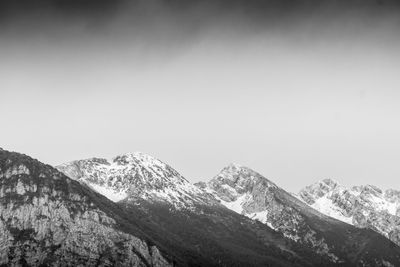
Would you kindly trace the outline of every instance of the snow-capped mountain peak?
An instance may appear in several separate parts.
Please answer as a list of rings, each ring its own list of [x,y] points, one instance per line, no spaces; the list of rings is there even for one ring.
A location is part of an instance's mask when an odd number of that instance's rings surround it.
[[[313,184],[308,186],[303,190],[301,190],[299,194],[300,198],[310,205],[314,204],[315,200],[324,196],[330,192],[331,192],[337,188],[340,188],[341,186],[336,180],[328,178],[329,179],[324,179],[317,182]]]
[[[68,178],[55,169],[23,154],[0,150],[0,159],[0,266],[95,266],[102,265],[125,266],[173,266],[161,254],[159,249],[138,233],[138,228],[120,227],[126,222],[120,218],[125,214],[122,210],[116,209],[114,205],[85,186]],[[94,162],[106,164],[107,162],[95,160]]]
[[[164,201],[172,204],[177,207],[187,206],[188,204],[196,202],[206,202],[211,200],[203,190],[191,184],[175,170],[163,162],[149,155],[139,152],[121,154],[115,157],[110,160],[98,158],[94,158],[75,161],[58,166],[57,168],[71,178],[78,180],[86,184],[115,202],[127,199],[143,199],[157,201]]]
[[[141,173],[147,178],[152,177],[159,178],[164,178],[167,174],[169,179],[177,178],[186,180],[181,176],[174,170],[168,166],[168,165],[156,158],[147,154],[140,152],[134,152],[132,153],[128,153],[116,156],[109,161],[113,167],[119,166],[124,167],[136,168],[145,172]]]
[[[306,187],[299,192],[299,197],[313,208],[329,216],[361,228],[369,228],[378,232],[389,238],[395,243],[400,244],[400,192],[392,189],[384,191],[377,187],[372,185],[353,186],[349,188],[324,180],[322,180]]]
[[[294,196],[281,188],[260,174],[246,167],[235,164],[231,164],[221,170],[222,171],[207,183],[198,183],[198,186],[212,194],[227,208],[249,218],[267,225],[276,231],[281,232],[284,236],[312,249],[324,257],[327,257],[332,263],[341,263],[344,259],[340,250],[337,250],[338,245],[336,236],[341,235],[341,242],[344,240],[353,240],[358,237],[352,231],[352,226],[340,222],[322,214],[314,209],[310,208],[307,204],[321,204],[322,207],[330,206],[328,200],[322,201],[327,194],[336,190],[341,191],[346,189],[333,179],[325,179],[311,186],[307,187],[307,191],[302,192],[301,197]],[[337,218],[341,214],[341,218],[344,222],[347,217],[340,213],[342,210],[333,210],[329,215]],[[396,198],[396,194],[392,194],[392,198]]]
[[[266,187],[276,187],[276,185],[258,173],[251,169],[247,167],[236,164],[231,163],[220,171],[213,179],[208,182],[208,187],[217,192],[220,198],[225,201],[234,201],[240,196],[244,193],[251,192],[255,184],[260,182],[264,183]]]

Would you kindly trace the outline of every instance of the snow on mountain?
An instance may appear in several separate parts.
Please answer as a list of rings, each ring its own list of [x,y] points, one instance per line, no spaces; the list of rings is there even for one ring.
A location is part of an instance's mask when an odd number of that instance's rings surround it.
[[[98,184],[94,183],[88,183],[89,186],[97,192],[103,195],[109,199],[115,202],[117,202],[127,198],[128,196],[126,192],[125,191],[121,191],[115,190],[111,187],[107,186],[102,186]]]
[[[382,234],[394,242],[400,245],[400,192],[392,189],[383,191],[377,187],[371,185],[359,186],[355,186],[347,188],[330,179],[324,179],[301,190],[299,194],[300,198],[312,207],[322,213],[358,227],[365,228],[369,228]]]
[[[264,178],[259,174],[250,169],[237,164],[231,164],[222,169],[220,173],[205,185],[203,187],[208,192],[214,195],[220,202],[223,205],[229,209],[238,213],[265,223],[267,222],[265,210],[250,209],[248,212],[248,204],[254,201],[251,191],[254,184],[262,181],[264,187],[276,187],[276,185]]]
[[[317,262],[325,262],[330,263],[329,258],[318,254],[314,250],[302,247],[262,224],[255,224],[249,219],[232,212],[223,207],[214,196],[209,188],[203,188],[191,184],[173,169],[166,164],[152,157],[139,153],[131,153],[115,157],[111,160],[96,158],[76,161],[58,166],[59,170],[76,180],[91,187],[116,202],[118,206],[129,213],[131,217],[136,218],[135,223],[142,224],[150,231],[149,235],[168,244],[168,247],[186,259],[190,260],[188,266],[264,266],[268,265],[277,266],[316,266]],[[250,216],[259,221],[264,221],[265,212],[256,212]],[[159,205],[160,200],[163,203],[171,204],[176,208],[172,210],[170,205]],[[246,189],[245,180],[242,180],[243,184],[238,186]],[[236,193],[227,186],[222,186],[227,190]],[[196,261],[205,263],[199,265]]]
[[[109,160],[105,159],[95,158],[75,161],[57,166],[57,169],[70,177],[86,184],[101,194],[115,202],[132,199],[140,199],[152,201],[163,201],[171,204],[178,208],[187,207],[193,204],[206,204],[215,201],[211,196],[190,183],[175,170],[168,165],[155,158],[140,152],[123,154]]]
[[[172,266],[160,252],[158,248],[138,235],[140,231],[136,228],[131,229],[121,218],[121,213],[115,209],[115,204],[96,194],[91,190],[77,182],[70,179],[55,169],[25,155],[0,150],[0,266],[147,266]]]
[[[325,196],[324,196],[320,198],[313,204],[310,206],[324,214],[334,218],[341,221],[351,224],[352,220],[352,218],[351,217],[347,217],[343,215],[341,209],[332,204],[331,200]]]
[[[385,261],[398,263],[396,247],[391,247],[391,242],[370,230],[363,231],[352,226],[333,219],[311,208],[303,201],[288,193],[258,173],[248,168],[234,164],[228,166],[209,182],[192,185],[175,170],[159,160],[145,154],[136,152],[118,156],[110,160],[95,158],[76,161],[58,166],[59,170],[71,177],[85,184],[114,201],[121,207],[131,214],[140,214],[140,223],[151,222],[151,232],[155,232],[156,237],[164,236],[168,233],[169,238],[194,245],[200,239],[204,241],[201,246],[207,244],[207,249],[212,255],[216,249],[208,250],[209,244],[217,244],[225,234],[241,246],[244,239],[249,233],[245,232],[234,233],[243,227],[250,229],[251,233],[259,237],[267,235],[271,238],[275,233],[274,242],[283,242],[280,246],[288,244],[295,249],[303,250],[315,255],[311,258],[320,258],[332,264],[343,264],[359,262],[371,262],[380,267]],[[243,214],[254,222],[236,214]],[[208,233],[209,237],[203,240],[204,233]],[[168,205],[159,205],[159,201]],[[223,206],[235,212],[227,211]],[[221,232],[214,232],[218,228]],[[268,243],[269,239],[262,240]],[[375,246],[379,243],[379,249]]]
[[[317,190],[311,189],[309,195],[296,196],[287,192],[260,174],[246,167],[235,164],[231,164],[223,169],[218,175],[206,183],[198,183],[197,186],[212,194],[227,208],[266,225],[298,243],[312,249],[317,253],[329,258],[332,263],[344,263],[348,258],[343,247],[355,241],[354,246],[358,246],[360,237],[371,233],[357,233],[356,228],[331,218],[330,216],[347,221],[347,217],[341,210],[331,205],[329,199],[324,198],[325,194],[339,187],[337,183],[331,180],[327,181],[319,186]],[[324,209],[326,215],[313,209],[308,205],[313,196],[318,196],[318,200],[311,203],[317,208]],[[392,199],[396,198],[396,194],[392,194]],[[364,251],[361,255],[369,254]],[[308,199],[307,203],[304,199]]]
[[[251,169],[237,164],[232,164],[222,169],[220,173],[207,183],[199,183],[198,186],[205,188],[209,192],[213,194],[224,206],[251,219],[256,220],[265,224],[277,231],[282,232],[284,236],[293,240],[301,242],[315,249],[319,254],[327,256],[334,262],[340,262],[339,257],[332,253],[328,245],[323,238],[318,237],[317,233],[306,224],[306,218],[294,207],[300,203],[307,207],[307,205],[281,189],[275,184]],[[293,202],[289,204],[284,202]]]

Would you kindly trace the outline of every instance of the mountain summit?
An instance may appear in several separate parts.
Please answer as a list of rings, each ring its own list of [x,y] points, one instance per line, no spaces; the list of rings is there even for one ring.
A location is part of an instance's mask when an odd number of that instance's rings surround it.
[[[345,264],[349,262],[375,262],[374,265],[385,266],[385,262],[391,258],[392,262],[400,261],[400,255],[393,257],[380,247],[382,245],[389,249],[394,244],[370,230],[362,230],[325,215],[312,208],[306,203],[281,188],[260,174],[248,168],[236,164],[232,164],[220,170],[222,171],[208,182],[197,185],[212,194],[226,207],[238,213],[265,224],[281,233],[286,237],[313,250],[317,253],[329,258],[332,263]],[[339,187],[338,183],[328,179],[321,182],[318,188],[309,189],[310,194],[320,196]],[[377,243],[382,244],[377,247]]]
[[[62,173],[50,166],[38,162],[30,163],[30,157],[5,153],[0,166],[2,216],[0,222],[0,229],[5,237],[0,256],[7,263],[26,261],[32,265],[64,263],[91,265],[102,262],[106,265],[147,266],[271,266],[400,266],[400,248],[388,239],[369,229],[361,229],[325,215],[312,208],[304,201],[287,192],[260,174],[246,167],[235,164],[227,166],[209,182],[192,185],[174,169],[156,158],[140,153],[123,154],[110,160],[99,158],[74,161],[57,167]],[[323,193],[338,187],[334,182],[326,180],[321,187]],[[9,216],[19,204],[23,210],[16,212],[22,218],[15,220]],[[21,159],[29,159],[23,164],[13,159],[14,155]],[[30,196],[45,197],[40,202]],[[46,231],[45,239],[36,237]],[[36,227],[27,226],[26,220]],[[15,247],[25,250],[15,252]],[[392,194],[391,198],[395,199],[397,194]],[[29,248],[21,245],[29,243]],[[39,261],[46,257],[45,263]],[[50,205],[51,211],[45,212]],[[315,190],[317,196],[322,194]]]
[[[349,188],[344,187],[333,181],[325,179],[306,187],[299,192],[299,197],[312,207],[321,212],[337,219],[361,228],[368,228],[380,233],[400,246],[400,191],[389,189],[384,191],[377,187],[372,185],[356,186]]]
[[[111,200],[115,202],[134,198],[147,200],[168,202],[177,208],[188,207],[189,204],[200,203],[205,204],[213,201],[203,191],[190,183],[175,170],[172,167],[153,157],[140,152],[134,152],[117,156],[110,160],[98,158],[94,158],[83,160],[78,160],[55,167],[68,176],[72,178],[88,185]]]
[[[126,212],[132,223],[142,229],[147,229],[146,233],[154,240],[158,240],[163,247],[167,247],[178,263],[183,266],[317,266],[322,262],[331,263],[327,258],[286,238],[265,224],[257,223],[224,207],[219,202],[215,196],[203,189],[191,184],[171,167],[157,159],[142,153],[131,153],[115,157],[111,160],[95,158],[84,160],[80,160],[58,166],[58,169],[81,183],[88,186],[114,200],[120,209]]]
[[[90,189],[67,177],[52,167],[24,155],[0,150],[0,266],[97,266],[101,263],[105,266],[170,266],[169,261],[162,255],[157,247],[150,244],[141,229],[126,223],[124,213],[115,208],[115,204]]]

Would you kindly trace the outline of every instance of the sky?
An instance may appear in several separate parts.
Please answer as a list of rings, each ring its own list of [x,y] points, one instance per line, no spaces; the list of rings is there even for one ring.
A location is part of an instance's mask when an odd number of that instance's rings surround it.
[[[5,14],[0,22],[0,117],[1,121],[0,148],[24,153],[52,165],[92,157],[110,158],[123,153],[139,151],[152,155],[169,164],[192,182],[209,180],[231,162],[250,167],[289,191],[294,192],[320,179],[331,178],[344,185],[374,184],[380,187],[400,189],[400,140],[400,91],[400,26],[397,9],[383,5],[329,8],[308,6],[291,9],[287,6],[254,8],[239,1],[232,7],[222,0],[220,5],[196,5],[194,0],[188,7],[159,5],[155,0],[151,6],[97,6],[96,10],[89,4],[87,10],[77,7],[53,6],[37,9],[18,7]]]

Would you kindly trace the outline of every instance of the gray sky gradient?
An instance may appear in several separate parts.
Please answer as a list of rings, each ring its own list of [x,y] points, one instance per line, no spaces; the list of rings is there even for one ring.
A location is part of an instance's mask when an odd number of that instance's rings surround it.
[[[229,20],[207,27],[193,34],[180,29],[173,23],[168,23],[149,34],[144,29],[138,36],[125,34],[53,38],[41,35],[29,36],[10,35],[0,41],[0,116],[2,124],[0,133],[1,147],[25,153],[53,165],[89,157],[110,157],[127,152],[140,151],[153,155],[170,164],[191,181],[209,180],[230,162],[249,166],[290,191],[297,191],[304,186],[323,178],[333,178],[345,185],[374,184],[384,188],[400,188],[399,180],[400,176],[400,92],[400,35],[396,35],[398,22],[390,18],[371,25],[361,20],[341,19],[319,27],[320,19],[308,20],[297,26],[279,26],[264,30],[251,31],[252,25],[231,24]]]

